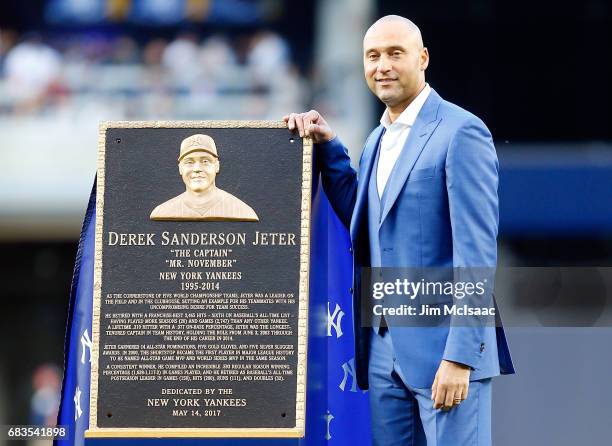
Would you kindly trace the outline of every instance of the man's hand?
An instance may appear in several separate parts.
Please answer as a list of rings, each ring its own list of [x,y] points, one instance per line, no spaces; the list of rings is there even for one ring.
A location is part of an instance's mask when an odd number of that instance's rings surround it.
[[[332,140],[336,136],[327,123],[319,113],[315,110],[310,110],[309,112],[301,113],[292,113],[283,117],[283,119],[287,124],[290,131],[297,129],[301,137],[310,136],[314,143],[324,143]]]
[[[461,364],[446,360],[442,360],[435,377],[432,387],[432,394],[431,398],[434,402],[433,405],[434,409],[448,410],[457,405],[467,398],[469,385],[470,369],[467,365]]]

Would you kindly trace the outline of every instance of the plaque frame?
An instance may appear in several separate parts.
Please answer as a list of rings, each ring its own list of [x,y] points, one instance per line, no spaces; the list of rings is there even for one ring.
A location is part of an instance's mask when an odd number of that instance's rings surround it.
[[[103,428],[97,426],[98,413],[97,409],[98,397],[100,323],[102,278],[102,268],[105,177],[106,141],[107,129],[155,129],[172,128],[213,129],[251,128],[256,129],[267,128],[272,129],[287,128],[285,121],[257,120],[190,120],[188,121],[101,121],[99,126],[97,173],[94,274],[93,295],[92,338],[89,410],[89,427],[85,432],[85,438],[301,438],[305,436],[306,400],[306,383],[309,297],[311,199],[312,183],[312,139],[306,136],[301,138],[303,147],[301,197],[300,236],[300,264],[299,277],[296,392],[296,426],[292,428],[123,428]]]

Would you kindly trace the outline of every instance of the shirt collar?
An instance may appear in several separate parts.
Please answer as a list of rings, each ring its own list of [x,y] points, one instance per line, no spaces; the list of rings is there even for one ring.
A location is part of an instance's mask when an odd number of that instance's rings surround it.
[[[412,126],[414,123],[420,111],[431,91],[431,88],[427,82],[424,88],[419,94],[406,108],[393,123],[394,124],[398,123],[404,126]],[[387,129],[392,125],[389,118],[388,108],[385,110],[379,122]]]

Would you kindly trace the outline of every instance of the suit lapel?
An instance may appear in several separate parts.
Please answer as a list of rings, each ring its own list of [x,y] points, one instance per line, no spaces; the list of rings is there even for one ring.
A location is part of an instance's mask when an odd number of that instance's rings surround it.
[[[364,205],[367,201],[367,193],[369,181],[374,163],[376,158],[376,149],[384,129],[383,125],[379,125],[371,134],[366,143],[359,169],[359,176],[355,208],[352,218],[350,228],[350,233],[353,238],[356,234],[357,226],[361,219],[364,209]]]
[[[431,93],[423,105],[418,115],[393,169],[384,192],[383,201],[382,205],[383,209],[380,222],[383,222],[399,195],[418,158],[440,121],[437,115],[438,109],[441,102],[440,96],[432,89]]]

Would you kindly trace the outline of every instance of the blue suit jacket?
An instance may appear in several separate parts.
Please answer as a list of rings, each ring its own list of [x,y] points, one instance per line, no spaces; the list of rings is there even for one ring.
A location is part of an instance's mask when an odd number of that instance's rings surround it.
[[[382,267],[495,267],[497,259],[498,199],[498,161],[490,132],[479,118],[442,98],[432,90],[416,119],[386,187],[379,232]],[[338,138],[324,144],[316,144],[316,161],[321,172],[325,191],[337,215],[349,229],[353,248],[354,288],[353,311],[356,348],[357,382],[362,389],[368,389],[367,376],[369,329],[361,327],[361,268],[370,265],[368,230],[368,186],[383,129],[382,125],[372,131],[365,144],[359,164],[359,177],[351,166],[347,151]],[[430,387],[441,360],[446,359],[469,365],[472,369],[471,381],[514,372],[504,333],[502,327],[466,326],[449,326],[440,327],[390,327],[395,352],[409,385],[419,388]]]

